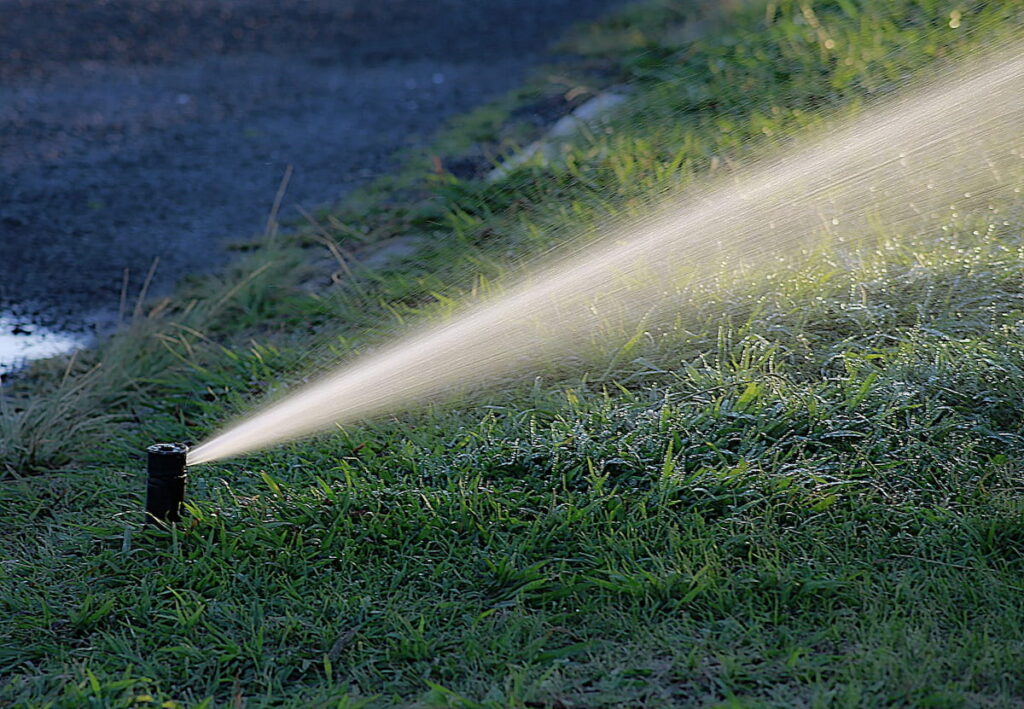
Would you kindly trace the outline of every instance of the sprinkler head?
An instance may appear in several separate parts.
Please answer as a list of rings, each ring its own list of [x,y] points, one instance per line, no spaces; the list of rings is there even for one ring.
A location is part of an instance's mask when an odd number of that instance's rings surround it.
[[[179,521],[184,497],[187,478],[187,457],[188,447],[182,443],[161,443],[150,446],[147,450],[148,455],[147,468],[146,524],[164,527]]]

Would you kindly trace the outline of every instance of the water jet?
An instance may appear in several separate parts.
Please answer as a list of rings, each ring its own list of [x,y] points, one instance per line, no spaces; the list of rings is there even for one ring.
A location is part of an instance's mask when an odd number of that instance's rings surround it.
[[[165,528],[169,525],[180,521],[187,479],[187,462],[188,446],[183,443],[159,443],[147,447],[147,491],[145,507],[147,525],[153,525]]]
[[[690,295],[713,285],[723,271],[752,272],[783,261],[795,264],[824,248],[848,258],[873,246],[882,224],[892,234],[918,233],[966,210],[989,210],[996,200],[1019,201],[1021,171],[1024,167],[1024,52],[1015,45],[941,75],[914,91],[803,140],[698,187],[652,197],[644,214],[607,225],[596,243],[542,267],[492,297],[467,306],[450,319],[422,327],[373,352],[343,364],[295,392],[247,416],[198,445],[188,456],[192,465],[228,458],[343,424],[374,417],[445,396],[470,384],[478,386],[537,367],[593,342],[595,332],[634,331],[638,323],[679,318]]]

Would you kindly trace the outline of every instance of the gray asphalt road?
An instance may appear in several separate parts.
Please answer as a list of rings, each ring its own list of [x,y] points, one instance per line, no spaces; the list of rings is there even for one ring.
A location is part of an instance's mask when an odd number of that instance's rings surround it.
[[[285,206],[329,202],[388,167],[395,151],[432,133],[446,116],[468,109],[515,86],[548,45],[574,22],[591,18],[622,0],[117,0],[0,0],[0,317],[6,310],[10,322],[76,327],[118,307],[124,270],[129,269],[133,294],[156,257],[160,259],[154,290],[165,289],[183,274],[210,269],[228,258],[223,243],[260,231],[286,165],[295,166]]]

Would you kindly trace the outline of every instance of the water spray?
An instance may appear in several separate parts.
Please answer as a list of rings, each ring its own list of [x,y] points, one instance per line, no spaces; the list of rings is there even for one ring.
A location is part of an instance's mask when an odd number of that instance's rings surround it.
[[[147,448],[147,491],[145,508],[146,514],[146,524],[164,527],[180,521],[187,479],[187,461],[188,447],[182,443],[158,443]]]
[[[779,156],[681,194],[670,194],[646,215],[606,230],[605,239],[580,253],[538,271],[500,296],[466,309],[454,319],[422,330],[339,368],[284,399],[250,415],[187,452],[190,465],[223,459],[306,435],[333,425],[368,418],[442,396],[456,388],[514,374],[593,341],[594,333],[634,327],[649,317],[672,316],[691,285],[714,277],[725,264],[731,270],[803,257],[803,253],[827,243],[849,251],[869,243],[878,223],[896,233],[935,224],[940,215],[987,205],[996,198],[1019,200],[1019,179],[1024,165],[1024,51],[1017,45],[930,83],[921,90],[873,110]]]

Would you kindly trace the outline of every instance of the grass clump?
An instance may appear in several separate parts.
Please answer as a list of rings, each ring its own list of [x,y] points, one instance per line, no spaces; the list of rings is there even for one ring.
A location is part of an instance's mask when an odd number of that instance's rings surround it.
[[[724,278],[683,308],[688,317],[642,333],[584,370],[546,371],[464,402],[438,405],[193,471],[189,521],[167,536],[139,532],[139,449],[150,441],[193,438],[320,364],[372,348],[400,321],[444,316],[458,299],[494,290],[513,260],[548,250],[568,227],[627,213],[635,196],[700,179],[821,121],[823,104],[843,113],[950,58],[1013,35],[1024,3],[836,2],[744,3],[687,31],[696,13],[683,4],[646,5],[578,33],[572,44],[613,82],[632,80],[631,111],[606,131],[579,136],[553,164],[530,164],[499,185],[414,169],[359,203],[325,214],[260,263],[276,264],[227,292],[204,283],[147,325],[158,333],[129,335],[53,376],[72,403],[40,414],[17,401],[4,440],[20,445],[0,490],[0,533],[7,541],[0,572],[0,702],[30,706],[679,706],[1011,706],[1024,691],[1024,498],[1021,494],[1022,230],[1012,204],[952,217],[926,235],[880,234],[872,250],[773,270],[758,282]],[[342,271],[346,254],[398,234],[422,239],[418,257],[378,272],[345,274],[332,289],[304,279],[297,264],[304,248],[330,243]],[[91,416],[100,408],[110,417],[46,448],[36,441],[58,418]],[[78,370],[96,371],[92,356],[121,377],[91,384]],[[501,151],[503,136],[480,131],[475,150]]]

